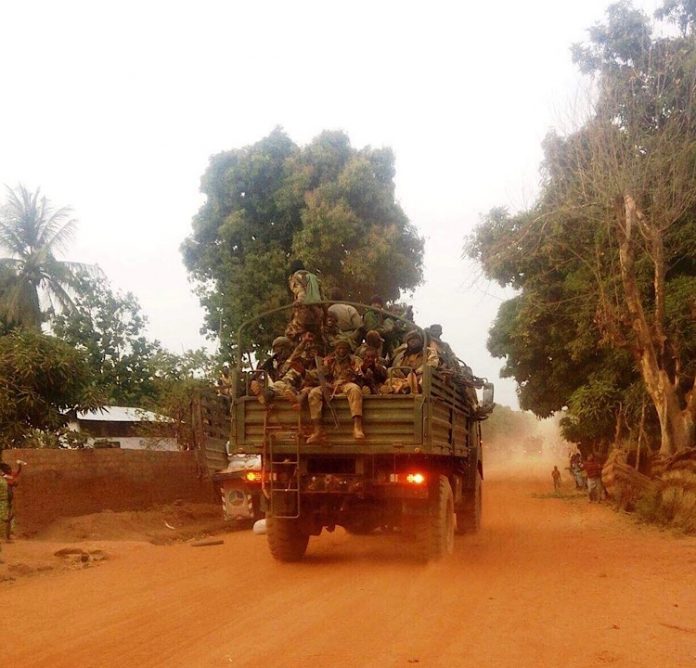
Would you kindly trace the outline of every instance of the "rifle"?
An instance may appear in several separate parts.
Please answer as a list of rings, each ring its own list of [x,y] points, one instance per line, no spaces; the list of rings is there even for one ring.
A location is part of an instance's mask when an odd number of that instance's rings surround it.
[[[336,427],[340,426],[337,415],[331,403],[332,396],[329,390],[324,371],[323,362],[322,358],[318,355],[314,357],[317,370],[317,375],[319,379],[323,398],[325,404],[329,410]]]

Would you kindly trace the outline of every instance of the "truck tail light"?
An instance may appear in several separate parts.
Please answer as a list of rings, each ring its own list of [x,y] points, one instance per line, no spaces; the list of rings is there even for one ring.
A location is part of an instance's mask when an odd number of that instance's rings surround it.
[[[408,473],[394,473],[389,476],[389,481],[393,483],[404,483],[409,485],[418,486],[424,485],[427,481],[426,475],[420,472],[412,472]]]
[[[426,482],[426,476],[419,472],[413,472],[415,473],[410,473],[406,475],[406,482],[410,484],[419,486]]]

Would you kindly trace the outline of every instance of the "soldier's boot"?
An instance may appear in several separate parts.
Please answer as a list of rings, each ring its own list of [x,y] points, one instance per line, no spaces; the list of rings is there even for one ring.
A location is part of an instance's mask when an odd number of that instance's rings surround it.
[[[312,420],[314,427],[313,433],[307,438],[306,443],[309,444],[313,444],[319,442],[323,439],[324,434],[320,418],[316,420]]]
[[[362,428],[362,416],[354,416],[353,419],[353,436],[355,440],[361,440],[365,439],[365,435]]]

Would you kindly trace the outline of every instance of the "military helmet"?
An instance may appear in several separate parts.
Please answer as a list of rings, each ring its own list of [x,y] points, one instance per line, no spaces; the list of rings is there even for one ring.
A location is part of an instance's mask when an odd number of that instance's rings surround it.
[[[292,343],[288,337],[283,336],[279,336],[274,339],[272,343],[272,349],[275,349],[277,347],[284,347],[288,348],[292,347]]]

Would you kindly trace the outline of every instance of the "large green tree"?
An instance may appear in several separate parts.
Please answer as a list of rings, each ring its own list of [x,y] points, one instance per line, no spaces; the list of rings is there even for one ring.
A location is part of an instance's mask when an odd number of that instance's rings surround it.
[[[159,367],[154,361],[164,354],[158,341],[150,340],[146,335],[147,320],[136,297],[131,293],[115,292],[105,278],[95,279],[82,275],[79,279],[73,308],[69,311],[55,316],[51,322],[51,329],[60,339],[85,352],[87,361],[95,376],[97,385],[110,403],[116,405],[139,406],[156,401],[159,393],[157,378]]]
[[[394,197],[394,154],[388,149],[354,149],[343,132],[324,132],[303,148],[296,145],[278,128],[267,137],[250,146],[214,155],[200,185],[207,200],[193,220],[193,232],[182,245],[184,260],[206,312],[206,330],[212,335],[219,335],[224,349],[232,347],[234,333],[241,323],[261,311],[290,303],[287,286],[288,266],[292,258],[298,258],[319,275],[325,288],[341,285],[350,299],[366,302],[376,291],[388,299],[398,298],[400,291],[414,288],[422,278],[423,242]],[[287,317],[278,319],[268,331],[255,330],[254,339],[263,349]]]
[[[682,36],[659,37],[648,17],[623,2],[609,7],[606,24],[593,27],[588,45],[574,47],[574,58],[583,71],[594,76],[597,98],[592,114],[578,130],[565,138],[552,134],[544,142],[545,157],[541,195],[532,208],[512,217],[499,210],[491,212],[470,242],[469,252],[480,260],[488,276],[520,290],[517,298],[502,307],[488,343],[495,354],[507,357],[505,373],[518,379],[522,404],[543,416],[565,405],[572,411],[566,426],[578,441],[582,434],[605,438],[618,433],[628,405],[635,415],[646,393],[659,423],[661,451],[665,455],[693,443],[696,408],[696,331],[695,326],[696,260],[696,39],[691,31],[690,3],[672,2],[660,15],[678,19],[683,30]]]
[[[64,424],[66,411],[94,409],[104,404],[93,382],[94,378],[83,353],[55,337],[44,335],[33,330],[17,330],[0,338],[0,447],[20,447],[31,430],[56,430]]]
[[[46,311],[42,309],[40,298],[42,294],[47,298],[50,310],[72,307],[71,288],[75,286],[77,272],[94,271],[87,265],[59,260],[56,256],[72,238],[76,225],[69,208],[53,209],[47,199],[41,195],[39,189],[32,193],[20,184],[15,190],[7,188],[7,200],[0,210],[0,250],[9,253],[9,257],[0,258],[0,268],[4,273],[0,286],[0,319],[10,325],[39,329],[46,318]]]
[[[145,407],[165,414],[183,424],[182,407],[189,401],[193,390],[210,384],[216,360],[203,349],[175,354],[163,348],[159,341],[149,339],[146,334],[147,320],[136,297],[131,293],[115,292],[106,279],[81,276],[74,301],[74,309],[53,317],[51,327],[56,336],[83,352],[94,377],[96,386],[109,404]]]

